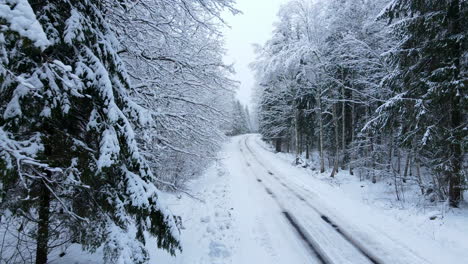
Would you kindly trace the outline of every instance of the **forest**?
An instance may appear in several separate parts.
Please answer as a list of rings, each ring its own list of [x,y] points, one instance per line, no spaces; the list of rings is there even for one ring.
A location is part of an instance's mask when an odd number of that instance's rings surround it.
[[[257,79],[256,99],[259,131],[264,139],[275,145],[277,151],[297,153],[297,164],[315,158],[319,160],[318,170],[323,173],[327,166],[331,168],[330,177],[339,177],[339,172],[346,170],[360,179],[374,182],[391,179],[397,200],[404,185],[411,184],[419,187],[421,195],[434,202],[449,201],[450,206],[457,207],[467,186],[466,162],[467,132],[468,47],[466,39],[468,16],[468,5],[466,1],[429,1],[385,0],[365,1],[330,0],[325,4],[320,1],[291,1],[282,8],[272,37],[266,44],[257,46],[257,57],[251,66],[255,71]]]
[[[184,219],[174,213],[162,197],[184,194],[204,204],[217,201],[204,201],[192,194],[191,183],[214,164],[220,165],[219,154],[229,139],[256,131],[279,152],[294,153],[296,165],[338,178],[344,170],[366,182],[389,181],[398,200],[406,185],[417,186],[421,197],[433,203],[446,203],[452,208],[459,208],[464,202],[463,193],[468,189],[467,174],[468,46],[467,42],[468,4],[466,0],[291,0],[281,7],[270,40],[255,46],[256,56],[251,64],[256,80],[253,109],[241,103],[235,94],[240,83],[234,79],[235,67],[223,60],[226,53],[223,30],[230,27],[224,15],[243,15],[232,0],[0,0],[0,263],[50,263],[67,255],[71,247],[79,244],[80,252],[102,253],[97,263],[142,264],[151,262],[151,250],[158,248],[173,256],[183,253]],[[234,207],[225,209],[230,218]],[[219,176],[230,174],[220,169]]]
[[[64,251],[68,244],[79,244],[89,252],[104,247],[104,263],[145,263],[150,259],[144,246],[147,234],[157,238],[157,246],[174,254],[180,250],[178,239],[178,219],[170,213],[158,198],[160,190],[183,191],[186,180],[198,176],[214,158],[227,133],[241,133],[228,121],[234,116],[244,117],[244,109],[238,109],[234,97],[235,82],[229,76],[233,70],[232,66],[224,64],[221,28],[225,26],[220,12],[238,13],[231,0],[141,0],[98,1],[84,0],[1,0],[0,6],[0,203],[1,263],[47,263],[49,253],[55,250]]]

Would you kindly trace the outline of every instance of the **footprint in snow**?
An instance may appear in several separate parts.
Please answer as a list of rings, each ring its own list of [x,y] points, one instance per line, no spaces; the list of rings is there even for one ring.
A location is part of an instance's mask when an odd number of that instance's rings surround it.
[[[211,241],[209,247],[209,255],[214,258],[227,258],[231,256],[231,252],[227,249],[225,245],[221,243],[213,241]]]

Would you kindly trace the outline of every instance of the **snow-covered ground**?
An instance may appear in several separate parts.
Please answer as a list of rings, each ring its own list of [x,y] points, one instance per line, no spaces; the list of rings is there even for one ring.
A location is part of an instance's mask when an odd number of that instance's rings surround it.
[[[299,264],[310,263],[310,256],[286,220],[282,217],[281,210],[269,196],[259,187],[255,177],[250,170],[240,151],[239,143],[244,137],[236,137],[226,146],[220,155],[220,160],[205,173],[205,175],[191,184],[193,194],[204,202],[200,202],[183,194],[179,199],[172,196],[166,197],[173,213],[182,217],[184,228],[181,236],[183,252],[174,258],[169,256],[164,251],[156,251],[152,257],[153,263],[183,264],[260,263],[295,263]]]
[[[383,230],[402,240],[408,240],[408,247],[419,251],[426,256],[430,263],[468,263],[468,191],[464,194],[465,201],[461,203],[460,209],[449,208],[446,203],[438,203],[430,202],[427,198],[421,197],[419,189],[411,184],[404,186],[404,192],[400,193],[400,200],[397,200],[392,182],[381,181],[374,184],[370,181],[360,181],[357,175],[350,175],[348,171],[340,171],[336,178],[330,178],[330,169],[322,174],[315,170],[295,168],[304,172],[299,175],[310,185],[318,185],[320,190],[324,192],[328,191],[333,199],[328,202],[332,203],[336,200],[336,206],[341,210],[345,210],[349,199],[352,211],[356,210],[359,214],[371,211],[371,215],[366,218]],[[276,153],[274,157],[292,165],[295,159],[294,154]],[[263,148],[273,152],[272,148],[258,138],[253,140]],[[418,237],[420,240],[411,240],[412,237]],[[432,249],[428,244],[435,245]],[[318,167],[318,161],[313,166]],[[322,196],[329,196],[323,192]]]
[[[468,209],[447,210],[440,207],[415,207],[416,201],[410,199],[410,190],[405,203],[395,201],[391,188],[385,182],[374,184],[360,181],[353,176],[341,171],[333,181],[327,172],[322,175],[313,170],[292,166],[293,155],[276,154],[256,135],[247,135],[232,138],[224,148],[219,159],[203,176],[189,184],[192,193],[197,199],[184,195],[164,194],[164,199],[174,214],[183,217],[183,229],[181,235],[183,252],[174,257],[152,247],[153,243],[147,243],[151,254],[151,263],[178,264],[233,264],[253,263],[264,264],[339,263],[383,263],[394,264],[441,263],[468,263]],[[67,254],[65,258],[70,263],[93,263],[93,256]]]
[[[374,184],[370,182],[360,182],[358,178],[342,171],[333,179],[329,179],[330,171],[321,174],[316,170],[299,168],[292,166],[294,156],[286,154],[274,154],[268,145],[261,141],[258,136],[247,136],[247,142],[262,160],[283,176],[287,176],[289,181],[313,194],[316,205],[334,217],[339,224],[374,252],[378,252],[384,263],[468,263],[468,209],[465,202],[462,209],[448,209],[439,204],[431,206],[417,199],[412,190],[406,190],[406,202],[397,202],[393,193],[393,189],[385,182]],[[438,217],[432,221],[433,215]]]

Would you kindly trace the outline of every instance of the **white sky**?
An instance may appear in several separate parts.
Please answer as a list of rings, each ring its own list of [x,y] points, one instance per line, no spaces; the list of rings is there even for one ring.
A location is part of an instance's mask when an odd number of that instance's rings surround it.
[[[226,30],[225,35],[227,54],[225,59],[226,63],[235,63],[236,74],[234,78],[241,82],[238,93],[238,97],[243,104],[250,105],[251,101],[252,89],[255,83],[253,73],[248,66],[255,58],[253,44],[264,44],[271,36],[274,21],[276,21],[276,15],[279,10],[281,4],[286,3],[288,0],[237,0],[236,8],[240,10],[244,13],[233,17],[230,13],[223,17],[232,28]]]

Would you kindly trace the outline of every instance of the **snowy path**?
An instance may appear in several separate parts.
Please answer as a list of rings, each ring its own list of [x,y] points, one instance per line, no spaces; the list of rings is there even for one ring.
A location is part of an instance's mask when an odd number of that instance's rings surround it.
[[[258,184],[257,179],[246,161],[238,144],[231,144],[228,153],[228,157],[225,161],[226,168],[230,173],[232,183],[234,200],[239,229],[239,237],[237,251],[234,255],[233,263],[275,263],[279,264],[288,263],[320,263],[315,257],[311,255],[296,234],[293,227],[289,223],[282,215],[282,210],[270,196]]]
[[[175,258],[171,257],[160,251],[153,251],[151,263],[184,264],[240,264],[247,263],[270,264],[293,264],[312,263],[339,264],[343,263],[356,264],[377,263],[381,264],[466,263],[460,260],[460,252],[426,239],[415,233],[411,228],[389,218],[358,200],[351,199],[340,190],[313,176],[312,171],[295,167],[267,148],[257,135],[246,135],[233,138],[225,148],[218,163],[192,185],[194,194],[206,202],[201,203],[185,196],[175,199],[168,195],[172,211],[184,219],[184,228],[181,238],[184,251]]]
[[[250,137],[245,137],[240,142],[240,150],[243,154],[247,167],[250,167],[253,175],[257,176],[257,182],[265,188],[265,192],[273,198],[281,209],[282,213],[287,219],[291,219],[290,224],[295,227],[296,231],[307,246],[312,254],[316,255],[320,262],[325,264],[334,263],[383,263],[367,251],[359,244],[342,233],[343,231],[318,210],[307,200],[306,196],[301,195],[299,189],[294,187],[293,183],[287,183],[286,177],[272,172],[257,156],[261,156],[254,152],[247,142]]]
[[[320,255],[321,263],[428,263],[428,261],[407,250],[405,246],[391,240],[384,234],[379,234],[374,230],[367,230],[368,234],[364,228],[350,226],[345,221],[323,205],[317,195],[306,187],[300,178],[294,177],[293,171],[281,172],[275,169],[279,161],[266,158],[270,153],[258,144],[253,136],[246,136],[239,141],[239,148],[251,170],[256,175],[267,190],[275,199],[283,211],[287,212],[293,216],[316,248],[311,250]],[[291,165],[288,169],[293,169]]]

